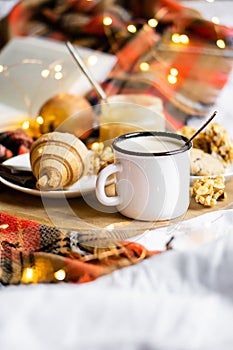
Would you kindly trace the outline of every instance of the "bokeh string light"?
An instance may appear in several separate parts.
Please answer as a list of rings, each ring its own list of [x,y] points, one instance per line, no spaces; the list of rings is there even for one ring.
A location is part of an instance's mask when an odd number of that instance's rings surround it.
[[[138,34],[141,28],[148,26],[155,30],[160,24],[164,25],[164,19],[169,12],[169,9],[163,6],[158,12],[156,16],[150,18],[142,23],[140,18],[140,23],[137,25],[135,18],[132,18],[129,22],[125,23],[125,27],[121,27],[117,33],[116,32],[114,20],[109,14],[109,13],[103,16],[103,26],[104,26],[106,35],[110,42],[110,46],[111,46],[114,53],[117,54],[121,44],[117,43],[120,38],[127,38],[132,41],[133,36]],[[163,37],[166,37],[166,45],[177,45],[176,50],[182,49],[182,45],[187,47],[188,50],[189,45],[198,45],[198,38],[191,39],[187,33],[177,32],[173,32],[168,29],[168,33]],[[215,42],[210,43],[213,47],[213,49],[222,49],[227,47],[227,46],[223,38],[217,36],[221,34],[215,29],[215,33],[218,38]],[[150,63],[144,61],[139,63],[139,70],[144,71],[150,70]],[[217,24],[220,22],[218,17],[214,16],[212,19],[212,23]],[[155,51],[155,48],[151,48],[151,53],[154,58],[157,59]],[[215,0],[205,0],[211,3]]]
[[[190,8],[187,12],[187,18],[183,19],[181,14],[181,22],[177,19],[171,24],[169,20],[172,11],[167,7],[163,6],[153,15],[149,18],[137,18],[130,13],[128,18],[123,25],[117,27],[115,16],[110,14],[107,8],[103,18],[103,24],[108,41],[113,53],[120,57],[119,63],[123,69],[116,70],[116,77],[118,80],[127,78],[128,81],[141,81],[154,87],[167,99],[172,100],[180,109],[180,107],[187,113],[195,115],[205,115],[207,111],[205,105],[197,101],[193,101],[189,95],[183,98],[182,94],[178,91],[187,78],[187,72],[179,67],[175,67],[175,54],[184,54],[187,60],[193,60],[195,68],[198,57],[204,56],[227,57],[231,48],[225,40],[224,33],[219,28],[220,21],[217,15],[212,17],[211,21],[206,20]],[[135,41],[135,47],[143,46],[145,41],[150,37],[149,29],[153,32],[158,34],[159,39],[137,57],[136,56],[134,62],[132,57],[131,64],[127,63],[128,58],[134,54],[125,50],[121,57],[121,50],[129,43]],[[180,73],[176,75],[172,74],[170,70],[174,66]],[[143,31],[145,32],[144,40],[137,40]],[[207,32],[211,33],[209,37],[205,37]],[[202,38],[202,25],[204,25]],[[209,25],[209,29],[204,27]],[[214,2],[209,0],[209,3]]]
[[[161,36],[158,42],[153,45],[142,55],[136,59],[131,68],[131,73],[127,79],[135,78],[156,84],[162,89],[165,94],[169,95],[170,91],[169,89],[173,89],[182,77],[182,72],[166,58],[164,52],[183,52],[198,53],[198,39],[185,32],[180,32],[168,27]],[[117,55],[122,46],[129,41],[134,40],[144,29],[145,33],[148,28],[156,33],[165,23],[164,19],[169,12],[169,8],[162,7],[155,15],[148,19],[138,19],[132,16],[122,24],[117,27],[116,20],[116,16],[111,15],[110,11],[104,11],[103,16],[103,27],[113,53]],[[228,46],[224,39],[218,31],[217,27],[220,22],[218,16],[213,16],[212,21],[217,40],[210,42],[206,44],[207,50],[214,50],[221,55]],[[61,63],[57,62],[51,67],[41,70],[41,77],[45,80],[52,77],[58,81],[62,81],[64,77],[63,67]],[[36,137],[43,122],[43,117],[35,115],[23,122],[22,127],[30,132]],[[92,54],[87,59],[87,65],[95,65],[97,61],[97,56]],[[6,70],[6,66],[0,65],[0,74]],[[173,68],[177,70],[177,74],[174,74]],[[205,0],[210,3],[214,1],[209,0]],[[206,50],[202,48],[203,52]]]

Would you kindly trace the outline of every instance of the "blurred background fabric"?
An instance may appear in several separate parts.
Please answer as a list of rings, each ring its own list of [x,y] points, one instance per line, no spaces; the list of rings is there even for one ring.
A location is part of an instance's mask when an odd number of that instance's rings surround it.
[[[91,1],[81,0],[22,0],[9,12],[5,22],[3,43],[16,36],[39,36],[61,41],[69,40],[78,45],[113,54],[117,56],[117,63],[104,84],[107,94],[125,93],[138,91],[156,95],[162,99],[167,120],[176,128],[186,124],[189,118],[194,116],[205,117],[216,101],[219,94],[227,82],[232,68],[233,29],[229,26],[223,25],[206,18],[198,11],[187,5],[190,1],[182,2],[170,0],[146,0],[142,3],[138,0],[95,0]],[[96,103],[97,96],[90,96],[91,102]]]

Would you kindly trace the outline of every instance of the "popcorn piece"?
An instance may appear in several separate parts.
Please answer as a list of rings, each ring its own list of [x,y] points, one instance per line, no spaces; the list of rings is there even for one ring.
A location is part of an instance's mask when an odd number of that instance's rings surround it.
[[[193,148],[200,149],[205,152],[211,154],[216,154],[225,166],[228,166],[233,160],[233,142],[228,134],[226,129],[218,123],[212,123],[207,126],[205,130],[199,133],[193,141]],[[184,126],[178,133],[189,138],[196,132],[196,129],[189,126]]]
[[[223,176],[218,176],[214,178],[204,177],[195,181],[192,188],[191,189],[191,194],[195,199],[196,202],[201,204],[205,206],[209,206],[211,207],[217,204],[217,200],[223,200],[227,198],[227,195],[225,191],[225,180]]]
[[[200,148],[205,151],[209,153],[216,153],[221,159],[224,164],[227,165],[232,162],[233,158],[233,142],[227,132],[225,128],[221,125],[217,123],[212,123],[207,127],[205,131],[200,133],[194,141],[192,145],[196,148]]]
[[[197,136],[193,141],[193,145],[194,149],[200,149],[204,152],[210,154],[212,153],[211,149],[210,142],[206,139],[205,132],[200,132]]]
[[[188,138],[188,139],[192,137],[196,131],[196,129],[190,126],[184,125],[186,126],[183,126],[179,131],[178,129],[178,134],[179,134]]]
[[[113,162],[113,152],[112,147],[108,146],[104,146],[104,143],[100,142],[96,142],[94,143],[93,143],[91,148],[92,152],[90,156],[87,161],[86,168],[86,175],[96,175],[105,165]]]

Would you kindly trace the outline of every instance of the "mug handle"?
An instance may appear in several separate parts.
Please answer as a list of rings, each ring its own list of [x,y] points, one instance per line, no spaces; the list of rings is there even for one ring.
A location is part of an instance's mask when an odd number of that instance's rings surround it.
[[[115,196],[111,197],[106,196],[105,189],[107,178],[111,175],[117,172],[121,172],[122,170],[122,165],[120,164],[111,164],[106,167],[102,170],[101,171],[97,177],[96,186],[96,195],[99,202],[105,205],[114,206],[120,204],[120,198],[119,196]]]

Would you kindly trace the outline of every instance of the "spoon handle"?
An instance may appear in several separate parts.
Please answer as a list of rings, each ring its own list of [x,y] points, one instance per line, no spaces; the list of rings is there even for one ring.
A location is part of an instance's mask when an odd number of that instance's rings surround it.
[[[217,112],[216,110],[207,121],[198,129],[186,143],[186,144],[190,142],[205,128],[211,121],[216,116]]]
[[[78,53],[77,50],[75,50],[74,46],[68,41],[67,43],[66,41],[66,46],[76,62],[77,62],[80,68],[85,75],[88,79],[91,84],[95,89],[99,96],[102,100],[106,101],[107,99],[106,95],[101,86],[97,82],[91,74],[89,70],[87,68],[82,59]]]

